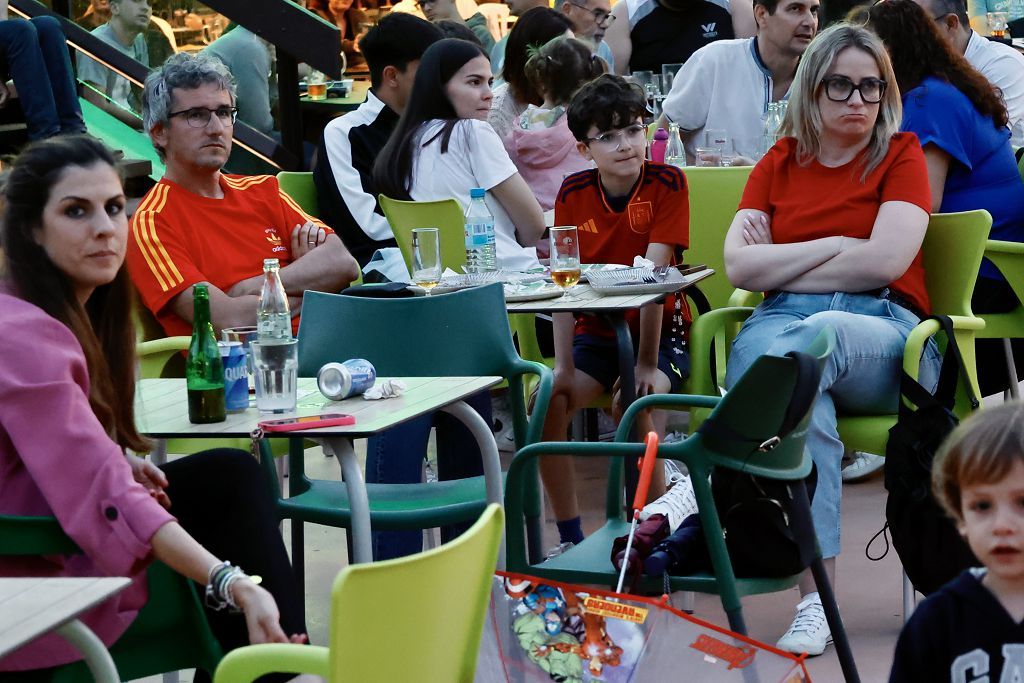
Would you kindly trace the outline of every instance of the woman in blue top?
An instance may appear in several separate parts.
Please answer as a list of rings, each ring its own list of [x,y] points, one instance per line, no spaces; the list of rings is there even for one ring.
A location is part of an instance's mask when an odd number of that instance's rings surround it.
[[[882,38],[890,54],[903,101],[903,129],[917,134],[925,154],[935,211],[944,213],[986,208],[994,219],[990,239],[1024,242],[1024,186],[1010,145],[1007,112],[999,91],[946,43],[927,14],[913,0],[896,0],[875,4],[869,11],[871,28]],[[972,301],[974,313],[1004,312],[1014,309],[1019,303],[1002,274],[986,259],[982,265]],[[977,348],[978,375],[983,396],[1003,391],[1009,384],[1000,340],[979,340]],[[1024,370],[1024,340],[1012,341],[1018,373]]]

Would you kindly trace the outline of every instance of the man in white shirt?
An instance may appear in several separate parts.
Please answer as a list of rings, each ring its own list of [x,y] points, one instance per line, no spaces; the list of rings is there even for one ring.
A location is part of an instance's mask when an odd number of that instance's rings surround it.
[[[980,72],[1001,92],[1009,114],[1009,123],[1011,127],[1024,119],[1024,56],[1013,47],[986,39],[971,29],[965,0],[915,0],[937,23],[940,30],[956,51],[962,54],[972,66]]]
[[[100,92],[87,87],[83,91],[84,98],[137,130],[142,128],[141,120],[130,113],[141,113],[141,89],[134,87],[127,79],[81,53],[78,58],[78,78]],[[90,32],[145,66],[149,66],[148,48],[144,33],[149,25],[151,10],[148,0],[110,0],[111,19]]]
[[[705,129],[724,130],[733,142],[735,155],[753,160],[759,156],[762,136],[763,118],[769,103],[784,99],[793,80],[799,59],[816,34],[819,0],[755,0],[753,8],[757,29],[755,38],[718,41],[697,50],[678,72],[663,105],[663,122],[679,123],[688,155],[692,159],[698,146],[703,146]]]

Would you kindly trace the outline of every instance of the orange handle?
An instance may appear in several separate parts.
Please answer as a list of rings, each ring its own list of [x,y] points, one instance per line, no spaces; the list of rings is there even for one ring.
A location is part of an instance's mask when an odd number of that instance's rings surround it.
[[[646,449],[643,457],[639,463],[640,475],[633,503],[633,509],[637,511],[643,508],[646,502],[649,488],[654,467],[657,461],[658,437],[656,433],[652,431],[645,436]]]

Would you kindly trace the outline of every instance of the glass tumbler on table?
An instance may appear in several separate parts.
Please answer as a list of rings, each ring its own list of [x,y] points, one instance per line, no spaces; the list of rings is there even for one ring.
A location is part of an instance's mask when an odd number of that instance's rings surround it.
[[[293,412],[296,408],[297,396],[297,339],[275,339],[266,342],[253,341],[250,345],[253,355],[256,397],[256,406],[261,414]]]
[[[550,271],[553,282],[563,289],[563,296],[570,299],[569,290],[579,282],[581,275],[578,229],[574,226],[560,226],[550,228]]]
[[[413,264],[413,279],[416,284],[426,290],[427,295],[439,283],[442,272],[442,265],[440,253],[439,228],[417,228],[412,230]]]

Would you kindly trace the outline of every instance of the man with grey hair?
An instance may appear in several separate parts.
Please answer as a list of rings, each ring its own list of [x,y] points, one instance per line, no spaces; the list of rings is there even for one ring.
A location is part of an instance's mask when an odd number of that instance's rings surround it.
[[[223,63],[209,55],[178,53],[148,75],[142,97],[143,124],[166,167],[165,175],[142,201],[132,220],[128,256],[129,271],[145,305],[152,311],[169,336],[190,334],[193,315],[192,286],[199,283],[209,284],[211,317],[215,329],[255,324],[265,259],[279,259],[281,279],[290,301],[295,329],[304,290],[337,291],[358,276],[358,265],[331,229],[306,213],[280,189],[275,176],[236,176],[220,172],[231,150],[233,125],[236,118],[235,84]]]
[[[1024,119],[1024,56],[1013,47],[986,39],[971,29],[965,0],[914,0],[930,16],[936,21],[940,32],[958,53],[962,54],[972,66],[984,75],[994,87],[1000,90],[1009,114],[1009,123],[1011,127]]]

